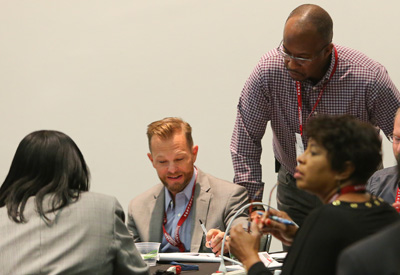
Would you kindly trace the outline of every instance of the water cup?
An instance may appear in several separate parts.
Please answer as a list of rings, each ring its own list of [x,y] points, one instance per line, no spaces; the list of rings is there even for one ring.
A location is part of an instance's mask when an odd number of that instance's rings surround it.
[[[160,245],[160,243],[154,242],[137,242],[139,243],[135,243],[135,244],[143,259],[145,263],[149,266],[155,266],[158,259],[158,253]]]
[[[230,260],[231,259],[237,261],[239,260],[229,251]],[[238,263],[232,262],[231,261],[231,265],[238,265]]]

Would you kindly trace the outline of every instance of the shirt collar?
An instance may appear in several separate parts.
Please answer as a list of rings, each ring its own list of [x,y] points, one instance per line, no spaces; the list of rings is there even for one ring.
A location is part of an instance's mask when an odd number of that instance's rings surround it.
[[[197,171],[196,167],[194,167],[194,172],[190,181],[188,185],[186,186],[184,190],[176,194],[184,194],[187,200],[190,200],[192,194],[193,186],[195,183],[196,176],[198,172]],[[167,188],[164,188],[165,192],[165,208],[163,209],[167,210],[169,206],[173,207],[172,198],[170,193]]]
[[[321,80],[316,86],[319,85],[324,85],[325,82],[329,81],[329,78],[335,65],[335,46],[333,45],[331,57],[331,60],[329,68],[324,76]]]
[[[316,88],[321,86],[325,84],[325,82],[329,81],[329,78],[334,67],[335,63],[335,45],[333,45],[331,56],[331,60],[330,65],[327,71],[323,77],[319,82],[314,85],[310,80],[307,80],[304,82]]]

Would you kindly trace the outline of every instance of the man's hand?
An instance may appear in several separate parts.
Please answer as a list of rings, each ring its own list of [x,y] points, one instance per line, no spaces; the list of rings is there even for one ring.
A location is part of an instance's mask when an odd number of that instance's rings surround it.
[[[251,212],[250,216],[251,220],[252,221],[261,217],[262,217],[265,212],[266,211],[260,210],[255,211]]]
[[[211,248],[214,254],[215,253],[217,257],[218,256],[220,255],[221,251],[223,237],[225,233],[217,229],[211,229],[207,232],[206,239],[206,247]],[[224,251],[227,252],[229,251],[229,246],[227,242],[225,242],[225,246]]]

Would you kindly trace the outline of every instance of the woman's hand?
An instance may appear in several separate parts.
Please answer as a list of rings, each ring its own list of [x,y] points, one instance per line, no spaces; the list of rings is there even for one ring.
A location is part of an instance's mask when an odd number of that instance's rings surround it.
[[[251,232],[249,233],[244,230],[242,225],[237,225],[232,228],[230,232],[230,236],[229,241],[230,252],[241,262],[242,262],[246,269],[247,270],[254,264],[261,261],[258,255],[258,252],[260,244],[261,233],[258,228],[257,222],[260,222],[260,219],[255,219],[251,224]]]
[[[269,211],[265,212],[264,216],[263,216],[259,225],[259,230],[265,233],[269,233],[279,240],[284,244],[290,246],[292,243],[295,235],[296,235],[298,228],[296,225],[286,225],[282,223],[273,220],[268,217],[271,215],[286,219],[292,221],[292,220],[287,213],[283,211],[279,211],[271,208]]]

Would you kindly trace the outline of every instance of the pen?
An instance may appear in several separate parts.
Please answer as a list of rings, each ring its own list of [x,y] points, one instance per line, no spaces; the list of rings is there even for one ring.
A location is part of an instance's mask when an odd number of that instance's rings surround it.
[[[207,231],[204,225],[200,219],[199,218],[200,225],[205,235],[207,235]]]
[[[269,218],[280,223],[287,225],[297,225],[292,221],[276,216],[272,215],[267,218]]]
[[[173,261],[171,261],[170,264],[173,265],[177,265],[181,266],[181,270],[183,271],[194,270],[199,270],[199,266],[198,265],[184,264]]]
[[[199,219],[200,225],[205,235],[206,237],[207,235],[207,231],[204,225],[201,220],[202,219]],[[211,246],[211,240],[208,242],[209,246],[210,248]]]

